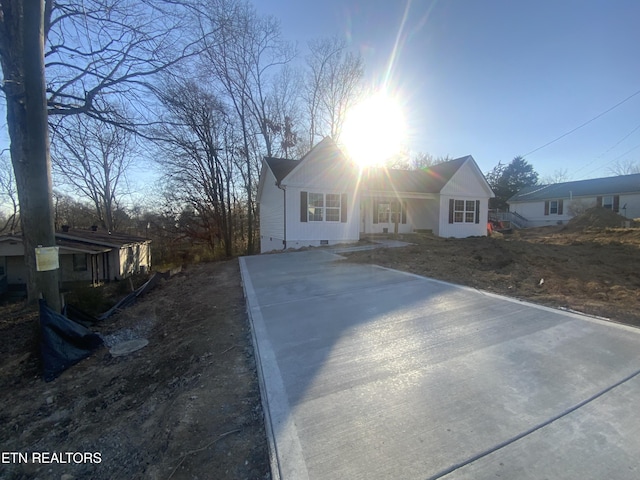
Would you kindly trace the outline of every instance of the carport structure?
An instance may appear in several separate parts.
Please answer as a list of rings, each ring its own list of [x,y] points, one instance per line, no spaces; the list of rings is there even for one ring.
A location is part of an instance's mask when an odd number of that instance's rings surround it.
[[[640,335],[637,329],[375,266],[351,264],[327,250],[310,251],[240,258],[240,264],[254,336],[274,477],[289,480],[320,479],[355,479],[604,478],[638,478],[640,470],[640,415],[635,405],[640,393]]]

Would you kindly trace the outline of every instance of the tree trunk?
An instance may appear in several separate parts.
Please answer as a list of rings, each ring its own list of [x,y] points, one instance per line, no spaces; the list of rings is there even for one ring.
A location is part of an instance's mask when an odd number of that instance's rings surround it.
[[[28,275],[27,288],[29,301],[35,301],[42,295],[52,309],[60,311],[59,270],[37,272],[35,248],[39,246],[56,246],[53,218],[52,186],[48,136],[47,111],[44,71],[44,1],[27,1],[23,8],[21,0],[13,2],[14,18],[13,28],[15,47],[23,51],[16,51],[13,63],[3,62],[5,79],[11,79],[11,93],[7,92],[7,121],[11,143],[10,148],[20,207],[23,238]]]

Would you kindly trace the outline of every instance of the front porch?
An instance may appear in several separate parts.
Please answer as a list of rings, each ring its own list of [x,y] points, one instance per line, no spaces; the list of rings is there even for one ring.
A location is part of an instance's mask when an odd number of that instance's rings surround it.
[[[430,231],[437,235],[439,226],[439,199],[435,196],[429,196],[425,195],[419,196],[387,194],[378,194],[369,196],[363,196],[360,206],[360,237],[373,234],[408,234],[420,231]]]

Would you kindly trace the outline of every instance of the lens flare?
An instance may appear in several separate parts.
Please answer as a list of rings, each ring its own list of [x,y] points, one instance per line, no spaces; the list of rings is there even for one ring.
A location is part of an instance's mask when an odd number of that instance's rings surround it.
[[[406,141],[406,126],[400,102],[395,98],[385,92],[380,91],[369,96],[353,107],[347,114],[340,139],[348,155],[355,161],[363,167],[381,164],[399,151]]]

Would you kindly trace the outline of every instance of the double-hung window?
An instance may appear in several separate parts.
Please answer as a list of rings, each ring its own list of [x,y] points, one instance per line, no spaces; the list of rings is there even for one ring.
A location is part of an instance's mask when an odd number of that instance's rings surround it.
[[[449,223],[479,223],[480,207],[480,200],[465,200],[451,199],[449,202]]]
[[[347,221],[347,214],[346,210],[347,194],[308,192],[301,192],[301,222],[328,222],[343,223]]]
[[[471,200],[454,200],[454,223],[475,223],[476,207],[475,201]]]
[[[559,199],[555,200],[548,200],[544,202],[544,215],[563,215],[563,199]]]

